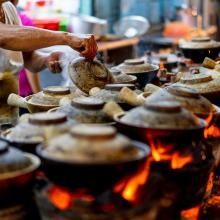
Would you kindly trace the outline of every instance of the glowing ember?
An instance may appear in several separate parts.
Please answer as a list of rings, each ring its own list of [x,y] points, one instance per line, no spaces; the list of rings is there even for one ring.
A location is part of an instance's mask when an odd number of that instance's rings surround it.
[[[64,189],[57,187],[52,187],[48,192],[48,197],[52,204],[56,207],[62,210],[66,210],[72,207],[73,204],[75,200],[81,200],[89,202],[94,200],[93,196],[85,194],[85,190],[80,190],[75,193],[72,193]]]
[[[204,137],[206,138],[211,137],[216,138],[220,137],[220,128],[217,127],[213,125],[205,129],[204,133]]]
[[[164,63],[162,62],[160,62],[160,69],[163,70],[164,68]]]
[[[212,173],[210,174],[206,189],[206,193],[208,193],[210,195],[212,191],[214,183],[214,179],[215,175],[214,172],[210,172]]]
[[[150,160],[146,160],[145,164],[136,174],[129,178],[124,179],[120,182],[114,187],[113,191],[121,194],[123,198],[130,202],[135,203],[138,201],[138,192],[141,187],[145,184],[146,184],[148,178],[150,165]]]
[[[213,118],[213,113],[210,113],[210,114],[205,120],[208,126],[210,124]]]
[[[184,218],[186,220],[198,220],[201,208],[201,205],[197,206],[191,209],[182,211],[181,214]]]
[[[207,205],[220,208],[220,195],[216,195],[212,197],[207,201]]]

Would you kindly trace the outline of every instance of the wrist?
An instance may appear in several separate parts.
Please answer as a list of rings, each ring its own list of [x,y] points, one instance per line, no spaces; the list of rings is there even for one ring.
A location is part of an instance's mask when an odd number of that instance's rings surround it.
[[[75,35],[71,33],[64,33],[63,37],[64,45],[70,46],[71,47],[75,49],[76,49],[80,46],[81,42],[81,38],[80,38]]]

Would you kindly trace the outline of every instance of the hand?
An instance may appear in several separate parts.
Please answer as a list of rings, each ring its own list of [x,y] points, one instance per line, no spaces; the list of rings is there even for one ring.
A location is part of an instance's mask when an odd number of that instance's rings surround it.
[[[61,52],[54,52],[50,54],[47,58],[46,64],[49,70],[54,73],[60,73],[62,70],[61,66],[59,61],[61,57],[64,54]]]
[[[69,46],[78,51],[79,53],[80,51],[80,55],[90,60],[93,60],[95,58],[98,48],[95,38],[93,35],[89,35],[89,36],[81,38],[75,37],[77,36],[72,36],[69,41]]]

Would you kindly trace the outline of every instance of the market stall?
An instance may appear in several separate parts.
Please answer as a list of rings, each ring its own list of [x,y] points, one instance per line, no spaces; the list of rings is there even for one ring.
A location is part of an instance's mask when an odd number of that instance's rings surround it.
[[[115,24],[115,33],[97,33],[107,27],[109,16],[94,19],[95,12],[87,17],[77,14],[78,22],[89,22],[82,29],[92,30],[89,36],[84,33],[76,34],[68,25],[79,11],[71,12],[69,8],[59,16],[52,9],[57,8],[61,9],[61,5],[48,1],[32,1],[20,6],[30,15],[34,6],[37,11],[32,13],[34,23],[39,29],[20,26],[13,21],[7,26],[7,7],[16,10],[12,4],[7,2],[3,4],[0,28],[5,31],[5,35],[0,37],[0,62],[0,220],[144,220],[218,220],[220,215],[220,66],[219,60],[220,44],[218,37],[214,38],[218,26],[205,27],[209,22],[202,5],[189,0],[180,12],[195,22],[191,27],[184,23],[186,29],[178,33],[177,23],[171,23],[167,26],[161,23],[153,25],[159,18],[151,19],[151,29],[147,19],[139,16],[125,16]],[[61,72],[70,82],[68,86],[55,83],[27,96],[18,95],[18,74],[23,67],[33,70],[46,70],[56,73]],[[91,2],[82,10],[82,1],[74,1],[82,11],[92,11],[102,6]],[[166,7],[159,0],[150,8],[155,11],[157,6]],[[19,109],[25,110],[27,114],[19,114]],[[45,81],[52,81],[52,73]],[[21,43],[12,44],[10,39]],[[124,14],[126,9],[123,7],[120,12]],[[11,29],[16,24],[16,33]],[[69,0],[65,8],[72,4]],[[146,25],[141,28],[138,22]],[[11,36],[2,41],[4,36]],[[13,51],[13,57],[8,50]],[[144,50],[142,54],[137,53]]]

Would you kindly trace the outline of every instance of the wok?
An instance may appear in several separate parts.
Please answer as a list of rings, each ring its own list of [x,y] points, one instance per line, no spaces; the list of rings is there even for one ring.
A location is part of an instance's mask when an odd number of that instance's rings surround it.
[[[28,96],[24,98],[15,94],[10,94],[7,101],[8,105],[13,106],[19,107],[23,108],[28,109],[29,112],[32,113],[45,112],[53,108],[58,107],[57,105],[45,105],[32,103],[30,100],[32,97],[32,95]]]
[[[144,154],[140,157],[135,159],[115,162],[96,162],[88,161],[87,163],[79,162],[70,162],[53,158],[46,155],[43,152],[44,145],[39,145],[37,148],[37,153],[42,160],[43,168],[48,178],[57,184],[61,186],[66,187],[73,190],[79,188],[85,188],[89,190],[93,194],[99,193],[111,188],[118,182],[123,178],[136,172],[140,166],[142,166],[145,162],[147,157],[150,152],[149,148],[147,145],[137,142],[132,142],[133,145],[141,150]]]

